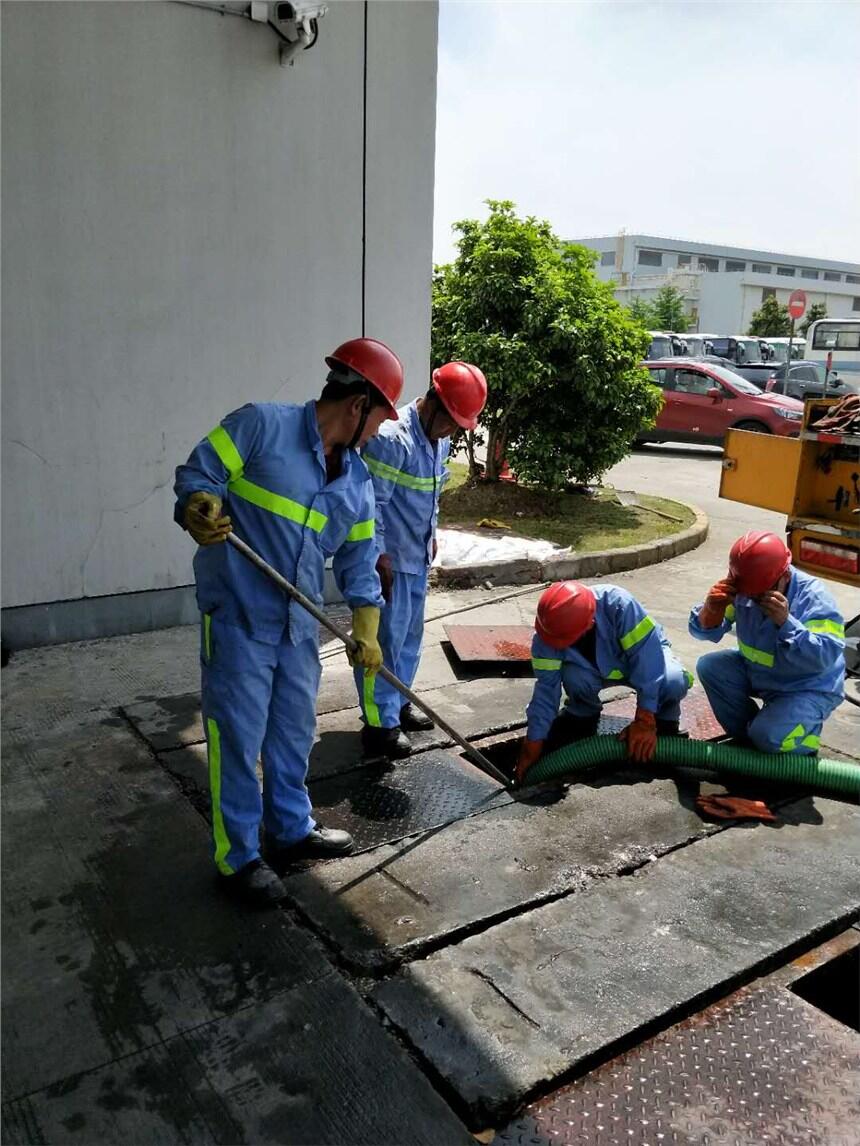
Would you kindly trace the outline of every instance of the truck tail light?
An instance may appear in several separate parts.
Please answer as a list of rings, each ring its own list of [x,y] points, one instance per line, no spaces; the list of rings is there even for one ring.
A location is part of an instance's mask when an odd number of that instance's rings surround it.
[[[860,550],[841,545],[836,545],[812,540],[808,538],[802,538],[800,543],[799,552],[799,559],[803,563],[852,575],[860,575]]]

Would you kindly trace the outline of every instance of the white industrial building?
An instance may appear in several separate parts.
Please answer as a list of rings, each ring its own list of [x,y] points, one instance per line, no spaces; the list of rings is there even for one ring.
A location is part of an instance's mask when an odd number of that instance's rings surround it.
[[[330,0],[313,45],[296,53],[293,66],[279,66],[279,38],[272,28],[244,16],[272,5],[100,2],[3,4],[2,78],[3,384],[3,635],[11,647],[141,630],[195,620],[191,540],[172,522],[174,468],[225,413],[250,400],[303,401],[318,393],[325,376],[324,355],[342,340],[365,333],[389,342],[405,362],[408,397],[425,388],[429,363],[437,26],[437,4]]]
[[[682,293],[693,319],[691,329],[717,334],[746,333],[752,316],[767,296],[775,296],[779,303],[787,303],[792,290],[804,289],[809,304],[824,303],[829,317],[860,316],[860,264],[795,256],[775,252],[723,246],[621,232],[617,235],[569,240],[596,251],[599,257],[596,269],[601,280],[614,282],[616,299],[629,305],[636,296],[651,302],[662,287],[672,286]]]

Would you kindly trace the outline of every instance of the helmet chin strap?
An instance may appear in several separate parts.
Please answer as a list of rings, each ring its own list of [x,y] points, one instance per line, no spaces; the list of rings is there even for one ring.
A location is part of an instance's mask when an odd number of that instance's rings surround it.
[[[368,384],[365,391],[361,415],[356,429],[351,439],[347,445],[346,449],[355,449],[365,428],[371,407],[371,401]]]
[[[426,409],[427,405],[431,403],[431,411],[426,422],[421,418],[422,427],[428,440],[433,444],[432,429],[434,423],[439,412],[439,404],[438,399],[425,397],[424,408]]]

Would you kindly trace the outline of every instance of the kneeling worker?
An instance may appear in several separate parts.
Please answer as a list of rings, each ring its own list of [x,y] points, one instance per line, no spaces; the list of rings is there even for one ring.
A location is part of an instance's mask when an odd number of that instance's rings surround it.
[[[657,735],[679,735],[680,703],[694,681],[675,657],[662,629],[626,589],[610,585],[586,586],[573,580],[554,584],[542,594],[538,604],[532,648],[532,664],[536,677],[532,699],[527,708],[528,725],[515,770],[519,781],[545,751],[550,752],[597,732],[601,710],[599,691],[611,682],[631,684],[638,696],[634,721],[621,733],[632,759],[646,763],[654,757]],[[563,711],[559,714],[562,686],[567,698]]]
[[[842,699],[845,669],[843,620],[832,597],[815,577],[791,567],[791,553],[783,540],[773,533],[752,530],[734,542],[729,555],[729,576],[712,587],[703,604],[692,609],[688,630],[697,639],[717,642],[735,626],[739,649],[707,653],[698,660],[697,671],[715,715],[727,733],[767,753],[784,752],[809,755],[818,751],[822,723]],[[763,700],[761,709],[754,698]]]
[[[374,435],[384,419],[394,419],[404,379],[400,360],[384,343],[363,337],[342,344],[326,361],[330,371],[320,399],[300,405],[277,403],[248,404],[225,417],[176,471],[176,519],[201,547],[194,559],[198,604],[202,614],[201,658],[203,714],[208,746],[215,862],[224,891],[253,906],[268,906],[286,897],[286,889],[273,868],[304,858],[343,855],[353,848],[349,833],[324,828],[314,820],[305,781],[315,730],[315,712],[321,669],[318,652],[318,623],[232,547],[224,543],[234,523],[240,537],[315,603],[322,604],[325,560],[331,554],[336,582],[353,611],[354,661],[372,670],[383,661],[377,637],[382,594],[376,567],[373,489],[368,471],[356,450]],[[260,858],[260,819],[265,825],[269,866]],[[263,768],[262,799],[255,769],[260,755]],[[221,516],[226,498],[230,516]]]
[[[452,361],[434,371],[429,392],[400,410],[398,423],[385,426],[362,455],[373,480],[376,503],[376,536],[379,554],[377,566],[385,600],[379,634],[385,665],[410,688],[417,672],[422,646],[428,572],[436,551],[435,533],[440,492],[447,477],[446,463],[450,446],[449,436],[459,428],[473,430],[487,400],[487,385],[483,373],[474,365]],[[362,742],[365,755],[400,759],[410,754],[411,744],[404,732],[431,728],[433,723],[404,702],[401,694],[373,672],[359,666],[354,672],[363,719]]]

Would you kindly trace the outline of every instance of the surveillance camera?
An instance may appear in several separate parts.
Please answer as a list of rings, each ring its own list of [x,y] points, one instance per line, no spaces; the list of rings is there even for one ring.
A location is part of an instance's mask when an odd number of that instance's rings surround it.
[[[292,64],[297,53],[311,47],[316,41],[318,34],[318,20],[328,12],[328,6],[313,0],[278,0],[271,2],[264,0],[252,0],[247,14],[255,21],[268,23],[280,38],[280,61],[282,65]]]
[[[327,6],[311,0],[280,0],[269,5],[269,23],[278,33],[281,38],[280,59],[282,66],[293,63],[295,55],[315,44],[318,34],[318,21],[328,10]]]

